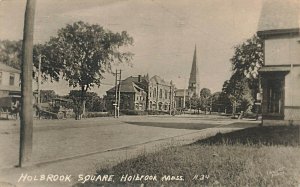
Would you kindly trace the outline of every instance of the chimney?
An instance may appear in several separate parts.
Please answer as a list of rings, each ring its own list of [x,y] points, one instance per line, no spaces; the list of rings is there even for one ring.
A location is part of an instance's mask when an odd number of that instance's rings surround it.
[[[141,75],[138,75],[138,82],[141,82]]]

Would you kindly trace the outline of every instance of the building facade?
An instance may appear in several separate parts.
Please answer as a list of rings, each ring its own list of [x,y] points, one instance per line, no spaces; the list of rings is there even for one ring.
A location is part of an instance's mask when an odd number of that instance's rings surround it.
[[[111,88],[111,89],[106,92],[107,93],[105,101],[107,110],[110,111],[114,110],[115,105],[113,104],[117,103],[116,100],[116,88],[117,90],[117,94],[118,96],[118,91],[120,88],[120,110],[129,110],[144,111],[146,108],[146,99],[147,95],[146,91],[142,88],[136,83],[135,82],[139,80],[135,77],[129,77],[124,80],[122,80],[120,84],[116,87]]]
[[[262,116],[264,120],[282,120],[289,121],[289,123],[300,120],[300,38],[299,26],[300,20],[299,3],[294,0],[281,1],[277,0],[270,0],[264,2],[262,10],[257,35],[263,39],[264,43],[264,65],[260,70],[262,100],[261,104],[262,110]]]
[[[8,97],[9,95],[13,95],[17,94],[20,95],[21,88],[20,87],[20,70],[13,68],[2,63],[0,63],[0,98],[3,97]]]
[[[20,71],[16,69],[6,65],[2,63],[0,63],[0,112],[7,112],[13,110],[17,110],[19,106],[21,94],[20,81]]]
[[[168,112],[167,111],[173,110],[175,103],[174,104],[175,87],[172,81],[168,82],[156,75],[151,78],[150,79],[148,85],[148,110],[155,110]]]
[[[122,81],[120,85],[120,110],[132,110],[141,111],[150,110],[165,111],[169,111],[173,109],[174,101],[174,87],[175,87],[172,83],[172,81],[169,83],[165,81],[160,77],[156,75],[149,79],[149,75],[142,76],[140,75],[136,77],[131,76]],[[115,101],[116,89],[118,90],[118,86],[107,91],[106,101],[106,105],[107,110],[113,110]]]

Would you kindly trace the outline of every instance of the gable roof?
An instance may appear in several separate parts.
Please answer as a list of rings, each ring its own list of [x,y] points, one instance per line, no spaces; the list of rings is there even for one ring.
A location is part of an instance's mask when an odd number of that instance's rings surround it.
[[[136,77],[130,77],[126,78],[127,79],[121,81],[120,86],[120,92],[125,93],[134,93],[142,91],[140,90],[145,91],[137,85],[134,81],[135,80],[134,78]],[[106,92],[109,93],[115,93],[116,89],[116,87],[114,87],[110,89]]]
[[[9,66],[5,64],[0,62],[0,71],[3,71],[13,73],[20,73],[21,71],[12,67]]]
[[[299,29],[300,18],[299,5],[299,0],[265,0],[262,8],[258,26],[258,31],[282,30],[291,29]]]
[[[160,77],[156,75],[154,76],[150,79],[150,82],[154,82],[162,85],[170,86],[170,83],[166,82],[165,80]]]

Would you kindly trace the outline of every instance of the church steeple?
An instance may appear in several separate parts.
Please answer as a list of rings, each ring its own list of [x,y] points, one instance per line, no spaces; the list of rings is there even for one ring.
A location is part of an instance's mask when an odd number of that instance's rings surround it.
[[[193,58],[191,71],[189,81],[189,85],[188,89],[190,96],[194,95],[199,96],[200,94],[200,82],[199,71],[197,59],[197,48],[195,44],[194,54]]]

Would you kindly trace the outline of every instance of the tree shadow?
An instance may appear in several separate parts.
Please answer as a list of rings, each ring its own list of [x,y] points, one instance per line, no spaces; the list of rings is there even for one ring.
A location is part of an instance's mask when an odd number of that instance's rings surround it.
[[[300,131],[300,126],[262,126],[260,127],[252,127],[248,128],[227,133],[217,133],[215,136],[200,140],[192,144],[215,145],[233,145],[237,144],[248,145],[260,145],[275,146],[279,145],[284,146],[300,146],[300,139],[299,135]]]

